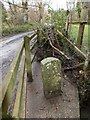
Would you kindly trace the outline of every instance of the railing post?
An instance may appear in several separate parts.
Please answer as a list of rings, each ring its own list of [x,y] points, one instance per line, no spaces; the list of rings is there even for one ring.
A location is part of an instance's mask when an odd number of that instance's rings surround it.
[[[32,76],[32,68],[31,64],[30,51],[30,38],[27,36],[24,37],[25,51],[25,60],[27,69],[27,73],[28,81],[31,82],[33,81]]]
[[[40,32],[38,27],[37,29],[37,39],[38,43],[40,39]]]
[[[84,23],[80,23],[78,35],[77,42],[77,46],[80,50],[82,46],[84,31],[85,25]]]

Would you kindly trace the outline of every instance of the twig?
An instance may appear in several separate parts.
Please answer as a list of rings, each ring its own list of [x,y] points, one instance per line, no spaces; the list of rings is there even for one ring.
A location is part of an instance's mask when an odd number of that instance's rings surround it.
[[[81,63],[72,67],[68,67],[63,69],[64,73],[66,71],[71,71],[77,69],[81,67],[83,67],[84,63],[85,62]]]
[[[53,45],[49,37],[48,38],[49,42],[53,49],[57,51],[58,54],[63,55],[66,59],[70,60],[70,58],[57,48]]]

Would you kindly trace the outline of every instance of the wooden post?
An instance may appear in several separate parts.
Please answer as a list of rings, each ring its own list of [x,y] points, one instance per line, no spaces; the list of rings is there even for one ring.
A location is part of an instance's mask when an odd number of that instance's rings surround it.
[[[86,58],[84,67],[85,77],[85,78],[89,76],[90,78],[90,40],[89,36],[90,30],[90,8],[88,11],[88,49]]]
[[[39,42],[40,38],[40,31],[38,27],[37,29],[37,42]]]
[[[27,73],[28,81],[31,82],[33,81],[32,76],[31,64],[30,53],[30,38],[27,36],[24,37],[25,51],[25,60],[27,69]]]
[[[90,40],[89,36],[90,32],[90,9],[89,7],[88,14],[88,48],[90,51]]]
[[[80,50],[82,45],[83,39],[83,37],[85,25],[84,23],[80,23],[78,35],[77,42],[77,46]]]
[[[65,25],[66,32],[66,36],[68,39],[68,35],[69,23],[69,16],[67,16],[66,27]]]
[[[68,35],[69,23],[67,23],[66,28],[66,36],[68,39],[69,36]]]

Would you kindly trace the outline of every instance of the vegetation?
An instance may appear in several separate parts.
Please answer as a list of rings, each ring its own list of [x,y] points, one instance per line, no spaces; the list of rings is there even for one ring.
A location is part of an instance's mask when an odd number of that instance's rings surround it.
[[[1,10],[2,12],[2,22],[6,22],[7,14],[6,10],[4,6],[0,0],[0,5],[1,5],[0,9],[3,9]]]
[[[82,50],[85,54],[87,53],[88,45],[89,34],[88,33],[88,25],[85,25],[84,33],[83,37]],[[72,25],[71,28],[71,30],[69,34],[71,36],[69,36],[71,41],[76,44],[78,35],[79,25]]]
[[[60,31],[63,27],[64,28],[66,20],[66,12],[68,12],[62,9],[63,10],[57,10],[57,11],[50,8],[49,7],[48,12],[51,16],[48,18],[46,19],[50,21],[51,19],[51,24],[55,26],[55,28],[59,29]]]
[[[77,49],[79,48],[75,46],[77,41],[78,33],[79,29],[79,25],[73,25],[69,26],[69,29],[66,29],[66,22],[68,25],[68,20],[74,20],[72,13],[75,14],[78,12],[78,16],[80,21],[81,17],[83,14],[81,16],[83,5],[86,3],[80,4],[82,5],[77,4],[76,9],[71,8],[68,10],[67,11],[62,9],[57,10],[53,10],[49,5],[48,9],[47,14],[44,13],[45,9],[44,8],[44,4],[41,2],[39,3],[32,5],[38,9],[36,9],[30,8],[30,11],[28,12],[32,11],[32,14],[29,19],[29,16],[27,12],[28,2],[27,4],[23,3],[17,11],[16,9],[16,5],[14,4],[9,3],[8,18],[7,16],[5,8],[3,6],[3,18],[2,16],[3,22],[2,35],[4,36],[6,35],[18,33],[28,31],[34,28],[36,29],[37,27],[37,32],[38,36],[37,37],[36,48],[35,55],[32,61],[32,63],[36,55],[37,59],[38,57],[38,61],[40,61],[46,57],[53,56],[61,60],[62,62],[62,69],[63,67],[62,73],[64,74],[63,77],[68,76],[68,80],[72,80],[69,82],[72,82],[76,84],[78,88],[79,92],[80,100],[80,105],[85,104],[83,103],[89,99],[90,87],[90,41],[87,39],[89,38],[88,33],[88,29],[89,25],[86,25],[84,30],[84,34],[83,41],[84,42],[80,43],[82,47],[81,49]],[[84,54],[84,53],[88,55],[86,57]],[[68,30],[69,32],[68,36],[67,37]],[[20,14],[21,12],[21,16],[19,16]],[[35,12],[33,11],[36,10]],[[9,13],[10,10],[10,15]],[[25,14],[22,13],[24,12]],[[7,17],[8,19],[5,18]],[[30,22],[29,20],[30,18]]]
[[[29,24],[23,24],[25,25],[20,25],[9,27],[2,27],[2,35],[4,36],[14,34],[20,33],[24,32],[29,31],[32,29],[33,29],[32,23],[31,25]]]
[[[51,35],[48,36],[51,36],[52,40],[51,41],[56,41],[57,38],[59,42],[59,45],[55,42],[53,47],[53,45],[51,45],[53,48],[56,47],[60,49],[59,50],[63,51],[64,55],[65,55],[63,59],[62,54],[61,57],[59,53],[59,56],[54,54],[54,56],[59,58],[63,63],[64,67],[66,64],[64,63],[67,63],[67,66],[73,69],[70,69],[70,72],[71,70],[73,75],[72,75],[68,73],[69,71],[67,68],[66,72],[67,70],[67,75],[70,76],[69,80],[70,78],[71,80],[71,75],[73,79],[76,79],[76,84],[78,85],[80,98],[80,105],[82,106],[86,100],[87,101],[89,99],[90,85],[90,75],[89,77],[85,77],[86,72],[85,72],[83,68],[84,68],[84,62],[83,64],[83,65],[79,62],[83,62],[85,61],[85,59],[80,61],[81,57],[80,59],[79,54],[77,55],[73,49],[74,48],[68,48],[67,44],[68,44],[64,39],[63,37],[58,36],[57,31],[56,34],[54,30],[54,36],[52,36],[52,34],[53,30],[52,32],[47,33]],[[56,29],[60,30],[66,37],[65,32],[66,32],[65,30],[66,12],[65,10],[64,13],[61,9],[61,11],[57,11],[49,10],[49,13],[51,13],[51,26],[50,28],[46,28],[47,30],[46,29],[45,31],[45,27],[43,32],[44,34],[48,29],[52,29],[54,25],[55,29]],[[72,25],[70,31],[69,36],[70,34],[69,38],[72,43],[76,44],[78,35],[79,25]],[[87,54],[88,48],[88,25],[86,25],[84,31],[84,35],[83,39],[82,48],[81,50],[86,54]],[[72,60],[70,61],[71,63],[66,62],[65,57],[66,55],[70,57],[71,56],[73,56]],[[78,65],[76,64],[80,64],[80,67],[74,70],[73,70],[74,68],[70,66]],[[60,22],[61,18],[63,18],[62,20],[62,22]],[[51,43],[48,43],[48,47],[49,45]],[[62,14],[63,12],[63,17],[62,16],[61,12]],[[41,36],[40,38],[42,38]],[[50,51],[49,49],[48,51]],[[43,42],[43,39],[42,40]],[[39,44],[40,46],[40,43]]]
[[[9,9],[6,10],[4,7],[3,3],[2,2],[0,3],[2,6],[2,35],[4,36],[6,35],[18,33],[27,31],[31,29],[35,28],[36,24],[39,24],[37,23],[41,24],[43,20],[44,21],[45,21],[45,17],[47,14],[45,8],[44,8],[45,6],[43,2],[34,2],[30,5],[28,5],[28,3],[23,2],[16,4],[14,0],[13,1],[13,3],[9,1],[2,1],[5,2],[9,5]],[[36,7],[37,9],[35,12]],[[34,26],[31,25],[33,24]]]
[[[38,44],[39,49],[37,50],[38,52],[37,57],[38,57],[40,61],[44,58],[49,56],[53,56],[54,53],[54,57],[55,57],[61,60],[62,62],[63,67],[64,71],[64,75],[67,75],[69,80],[71,80],[72,83],[74,79],[75,80],[74,82],[77,86],[79,88],[80,104],[81,106],[86,104],[83,103],[87,103],[85,102],[89,99],[90,85],[90,75],[89,75],[86,77],[85,78],[85,74],[89,74],[90,71],[90,66],[88,71],[84,71],[84,64],[85,58],[83,59],[81,59],[81,55],[78,51],[78,55],[75,49],[74,50],[74,46],[70,46],[72,45],[67,41],[66,40],[65,38],[57,33],[55,29],[53,32],[53,26],[47,28],[45,28],[40,30],[40,34]],[[86,47],[88,50],[87,46]],[[69,62],[68,60],[69,57]],[[63,51],[63,55],[62,53]],[[87,39],[87,36],[86,37]]]

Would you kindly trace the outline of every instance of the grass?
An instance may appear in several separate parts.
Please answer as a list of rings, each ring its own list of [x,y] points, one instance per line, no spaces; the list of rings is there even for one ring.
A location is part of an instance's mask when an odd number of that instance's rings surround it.
[[[88,46],[88,41],[90,34],[89,36],[88,29],[88,25],[85,25],[84,33],[82,46],[81,50],[85,53],[87,52]],[[71,29],[69,33],[70,37],[71,40],[76,43],[77,41],[78,34],[79,26],[80,25],[71,25]]]
[[[10,27],[2,27],[2,36],[6,36],[11,34],[15,34],[23,32],[28,31],[32,29],[32,25],[28,24],[23,24],[25,25],[18,25]]]

